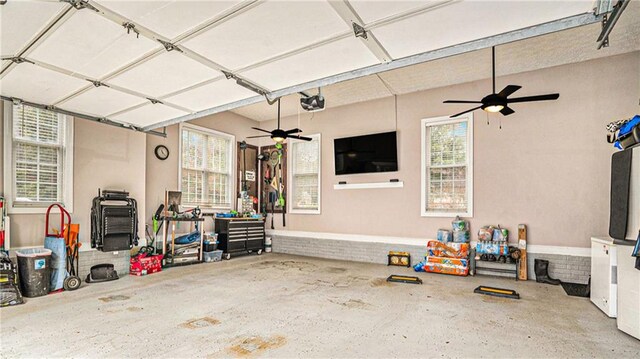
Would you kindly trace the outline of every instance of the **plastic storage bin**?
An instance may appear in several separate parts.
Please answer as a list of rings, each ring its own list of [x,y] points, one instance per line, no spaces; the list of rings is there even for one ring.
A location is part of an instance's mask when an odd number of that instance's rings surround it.
[[[204,262],[216,262],[221,261],[223,252],[222,250],[214,250],[216,251],[207,252],[203,252],[204,256]]]
[[[50,292],[51,286],[51,261],[52,251],[44,248],[34,248],[16,251],[17,258],[20,287],[22,294],[26,297],[37,297],[46,295]]]

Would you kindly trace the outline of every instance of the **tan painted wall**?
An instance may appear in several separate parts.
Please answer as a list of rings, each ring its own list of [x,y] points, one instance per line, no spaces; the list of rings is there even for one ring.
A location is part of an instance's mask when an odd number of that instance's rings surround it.
[[[147,134],[146,157],[146,213],[145,218],[148,223],[159,205],[164,202],[164,190],[178,190],[179,142],[179,125],[167,126],[167,138]],[[237,141],[242,141],[245,137],[259,134],[250,127],[259,127],[259,123],[242,116],[229,112],[225,112],[189,122],[192,124],[230,134],[235,136]],[[155,147],[163,143],[170,151],[169,159],[162,161],[156,158],[154,152]],[[257,140],[246,140],[251,144],[257,144]]]
[[[98,188],[107,189],[126,189],[138,202],[141,224],[145,210],[145,161],[146,135],[128,130],[121,129],[80,119],[75,119],[74,124],[74,210],[72,214],[72,223],[79,223],[81,231],[80,238],[84,245],[83,249],[90,248],[90,212],[92,199],[97,195]],[[44,234],[44,214],[11,215],[11,247],[34,246],[42,245]],[[140,225],[139,235],[144,239],[144,225]],[[4,138],[0,135],[0,149]],[[52,220],[57,220],[57,216],[52,216]]]
[[[605,140],[605,126],[608,122],[640,112],[638,105],[640,93],[640,51],[630,54],[557,67],[499,78],[497,87],[501,88],[508,84],[518,84],[524,87],[516,94],[520,96],[557,92],[561,93],[559,101],[512,105],[516,113],[502,119],[502,129],[498,129],[501,116],[492,116],[489,126],[484,111],[475,111],[474,166],[474,216],[471,220],[472,233],[484,224],[499,224],[514,231],[519,223],[529,224],[529,244],[580,247],[589,247],[591,235],[607,233],[608,225],[610,156],[614,149]],[[489,79],[470,83],[398,96],[399,173],[334,176],[333,138],[386,131],[395,129],[394,100],[389,98],[331,109],[331,98],[327,99],[328,109],[315,115],[303,114],[300,127],[308,134],[322,133],[322,215],[288,215],[286,229],[290,230],[430,238],[434,238],[438,228],[449,228],[451,218],[424,218],[420,216],[420,144],[421,138],[420,119],[448,115],[464,109],[464,105],[446,105],[441,102],[446,99],[480,99],[491,87]],[[334,190],[332,186],[342,180],[349,182],[366,182],[385,181],[395,177],[405,182],[403,189]],[[284,128],[296,127],[297,117],[284,118]],[[271,128],[276,125],[272,121],[260,123],[263,128]],[[282,225],[278,215],[276,223]]]

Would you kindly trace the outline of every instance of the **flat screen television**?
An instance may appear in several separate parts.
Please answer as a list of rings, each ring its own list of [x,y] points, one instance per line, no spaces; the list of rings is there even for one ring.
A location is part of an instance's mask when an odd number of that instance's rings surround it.
[[[366,173],[379,172],[390,172],[398,170],[397,155],[397,136],[395,131],[382,133],[351,137],[334,139],[335,174],[340,175]]]

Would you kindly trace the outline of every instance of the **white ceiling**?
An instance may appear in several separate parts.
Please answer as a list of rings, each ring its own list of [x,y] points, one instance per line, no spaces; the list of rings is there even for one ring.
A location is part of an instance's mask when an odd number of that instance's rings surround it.
[[[224,77],[222,71],[230,72],[269,92],[381,63],[380,53],[388,53],[392,60],[593,11],[593,0],[542,1],[468,0],[416,1],[349,1],[346,7],[327,1],[191,1],[187,0],[141,1],[87,0],[91,8],[77,9],[66,3],[43,1],[9,1],[0,7],[0,51],[3,58],[19,56],[33,63],[3,64],[0,80],[0,94],[144,127],[159,125],[164,121],[257,96]],[[481,67],[468,66],[467,72],[452,74],[446,59],[382,74],[382,78],[398,93],[422,88],[421,81],[429,81],[429,86],[465,79],[472,80]],[[388,95],[389,91],[376,76],[330,86],[325,91],[329,106]],[[349,19],[359,19],[377,44],[354,37]],[[257,119],[265,119],[261,105],[235,111]],[[486,53],[480,52],[459,56],[480,63],[485,63]],[[526,64],[510,66],[505,58],[502,72],[526,68]],[[178,49],[168,52],[158,40],[176,45]],[[504,56],[516,50],[517,45],[504,45]],[[590,32],[587,36],[591,42],[598,35]],[[351,94],[354,85],[361,90],[355,95]],[[501,21],[490,21],[497,12]],[[449,73],[448,78],[431,70]],[[135,28],[127,30],[125,23]],[[383,50],[373,51],[377,45]]]
[[[596,51],[595,41],[601,29],[601,24],[594,24],[502,45],[496,48],[497,75],[502,76],[626,53],[640,50],[640,16],[628,16],[634,13],[640,14],[640,2],[634,2],[628,8],[629,13],[622,16],[610,38],[611,46]],[[328,107],[334,107],[408,93],[491,78],[491,52],[489,48],[451,57],[436,60],[364,77],[327,86],[322,89]],[[259,121],[272,120],[276,118],[275,107],[263,102],[231,110],[235,113]],[[283,98],[281,105],[281,113],[283,117],[298,114],[300,95],[295,94]],[[498,78],[498,88],[502,84]],[[309,90],[312,95],[317,90]]]

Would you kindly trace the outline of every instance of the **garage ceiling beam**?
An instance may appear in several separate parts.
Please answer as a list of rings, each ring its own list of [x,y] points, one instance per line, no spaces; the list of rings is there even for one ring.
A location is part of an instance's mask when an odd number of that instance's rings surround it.
[[[611,32],[615,26],[621,15],[626,8],[630,1],[631,0],[619,0],[614,6],[612,12],[603,21],[603,28],[597,40],[598,45],[597,46],[598,50],[604,47],[608,46],[608,38]]]
[[[504,44],[591,24],[601,21],[604,16],[591,13],[585,13],[558,20],[468,42],[461,44],[393,60],[387,63],[382,63],[332,76],[285,88],[269,93],[269,98],[278,98],[313,88],[322,87],[341,82],[413,65],[431,61]],[[254,97],[215,107],[145,127],[146,130],[162,127],[195,119],[253,104],[263,101],[263,96]]]
[[[353,27],[355,35],[354,36],[358,37],[374,56],[382,63],[390,62],[392,58],[385,48],[382,45],[375,37],[373,33],[367,32],[364,26],[364,22],[350,4],[346,1],[330,1],[329,4],[334,10],[343,20],[349,27]]]
[[[0,96],[0,99],[3,100],[32,107],[43,109],[57,113],[72,116],[79,119],[91,121],[113,126],[120,128],[132,130],[137,132],[141,132],[166,138],[166,129],[161,132],[156,130],[145,130],[140,127],[128,124],[118,122],[105,118],[97,117],[76,112],[62,109],[53,106],[30,102],[19,99],[6,96]]]

